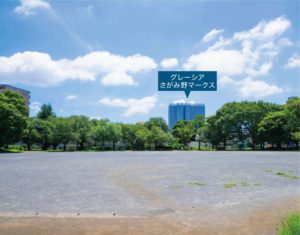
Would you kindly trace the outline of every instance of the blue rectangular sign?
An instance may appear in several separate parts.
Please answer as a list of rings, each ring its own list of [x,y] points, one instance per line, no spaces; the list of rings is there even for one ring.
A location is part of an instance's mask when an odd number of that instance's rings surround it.
[[[188,97],[191,91],[217,91],[217,71],[158,71],[158,91],[184,91],[187,97]]]

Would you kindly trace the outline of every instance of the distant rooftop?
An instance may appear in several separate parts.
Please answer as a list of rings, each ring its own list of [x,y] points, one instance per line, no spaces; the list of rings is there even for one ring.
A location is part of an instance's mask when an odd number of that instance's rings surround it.
[[[9,88],[15,90],[17,90],[30,94],[30,91],[28,91],[24,89],[23,89],[13,86],[6,84],[0,84],[0,88]]]

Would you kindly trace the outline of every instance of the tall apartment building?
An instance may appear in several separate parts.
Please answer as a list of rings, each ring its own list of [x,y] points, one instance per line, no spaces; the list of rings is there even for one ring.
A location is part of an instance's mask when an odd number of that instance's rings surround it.
[[[180,120],[192,120],[194,119],[196,115],[201,115],[205,116],[205,106],[204,104],[196,103],[180,102],[176,102],[178,103],[173,103],[169,104],[168,117],[168,124],[170,129],[173,129],[174,125]]]
[[[26,90],[19,88],[9,85],[5,84],[0,84],[0,92],[4,92],[6,90],[12,90],[17,92],[23,96],[25,98],[27,106],[29,107],[30,101],[30,92]]]

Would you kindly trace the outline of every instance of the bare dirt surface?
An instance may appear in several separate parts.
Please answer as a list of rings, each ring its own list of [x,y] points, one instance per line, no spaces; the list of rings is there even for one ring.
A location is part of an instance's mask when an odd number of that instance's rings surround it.
[[[300,158],[298,153],[268,152],[121,152],[116,153],[41,153],[7,154],[0,155],[0,234],[29,234],[133,234],[225,234],[267,235],[276,234],[276,228],[287,213],[293,211],[300,211],[300,180],[276,175],[276,172],[282,172],[299,177]],[[235,184],[235,187],[225,188],[224,184]]]

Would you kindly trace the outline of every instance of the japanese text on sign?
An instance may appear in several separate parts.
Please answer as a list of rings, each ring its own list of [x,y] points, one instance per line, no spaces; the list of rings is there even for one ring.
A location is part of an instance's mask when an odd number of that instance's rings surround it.
[[[217,91],[217,71],[158,71],[158,91],[184,91],[187,97],[188,97],[191,91]]]

